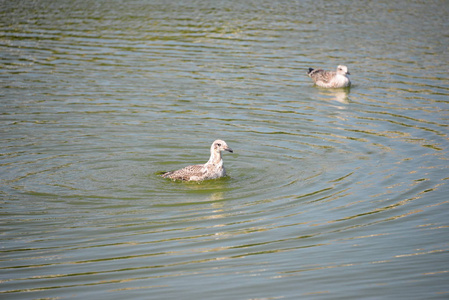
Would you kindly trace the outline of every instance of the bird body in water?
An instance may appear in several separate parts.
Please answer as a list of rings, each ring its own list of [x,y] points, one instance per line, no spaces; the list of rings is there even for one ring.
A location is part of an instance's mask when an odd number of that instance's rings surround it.
[[[210,157],[207,163],[203,164],[193,165],[188,166],[178,170],[174,171],[167,172],[161,175],[161,176],[165,178],[169,178],[173,180],[194,181],[201,181],[210,179],[214,179],[226,176],[226,172],[224,166],[221,154],[221,151],[227,151],[233,153],[233,150],[227,145],[225,141],[221,140],[215,140],[212,144],[210,150]]]
[[[321,69],[317,69],[309,68],[308,76],[312,78],[316,85],[325,88],[339,88],[350,87],[351,83],[347,75],[351,75],[350,74],[347,67],[343,65],[338,65],[336,72],[330,71],[326,71]]]

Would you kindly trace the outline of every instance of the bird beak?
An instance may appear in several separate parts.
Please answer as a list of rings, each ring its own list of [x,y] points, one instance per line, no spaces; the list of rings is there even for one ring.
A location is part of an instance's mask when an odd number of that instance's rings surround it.
[[[350,75],[351,75],[349,71],[345,74]]]
[[[233,153],[233,150],[231,148],[227,147],[227,148],[223,150]]]

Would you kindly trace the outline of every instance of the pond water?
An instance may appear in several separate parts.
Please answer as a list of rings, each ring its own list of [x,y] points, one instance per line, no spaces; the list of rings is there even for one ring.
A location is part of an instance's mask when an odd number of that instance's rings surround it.
[[[154,0],[118,1],[21,0],[0,2],[0,60],[1,64],[0,123],[1,145],[0,168],[1,221],[0,294],[2,299],[396,299],[446,299],[449,295],[448,131],[449,117],[449,6],[446,1],[170,1]],[[198,183],[175,182],[159,177],[158,173],[208,161],[210,144],[216,139],[223,139],[234,151],[223,156],[229,177]],[[316,87],[306,73],[309,67],[334,70],[338,64],[348,65],[353,85],[348,89],[327,90]]]

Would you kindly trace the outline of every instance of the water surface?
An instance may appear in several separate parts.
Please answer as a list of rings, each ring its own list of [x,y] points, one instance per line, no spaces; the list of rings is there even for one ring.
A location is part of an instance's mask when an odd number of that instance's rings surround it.
[[[380,298],[445,299],[449,295],[448,193],[449,35],[448,8],[446,1],[338,1],[88,1],[19,1],[0,1],[0,59],[1,67],[0,120],[1,146],[0,169],[1,221],[0,292],[2,299],[376,299]],[[234,151],[223,155],[229,177],[197,184],[174,182],[158,177],[157,173],[207,161],[212,140],[223,138]],[[316,87],[306,75],[308,67],[333,69],[339,64],[348,65],[353,85],[350,89],[326,90]]]

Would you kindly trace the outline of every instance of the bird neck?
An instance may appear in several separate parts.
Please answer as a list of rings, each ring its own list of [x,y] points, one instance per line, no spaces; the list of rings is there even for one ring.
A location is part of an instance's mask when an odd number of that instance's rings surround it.
[[[223,162],[222,161],[221,153],[219,150],[218,152],[211,150],[211,154],[208,162],[206,163],[208,164],[212,164],[217,165]]]

